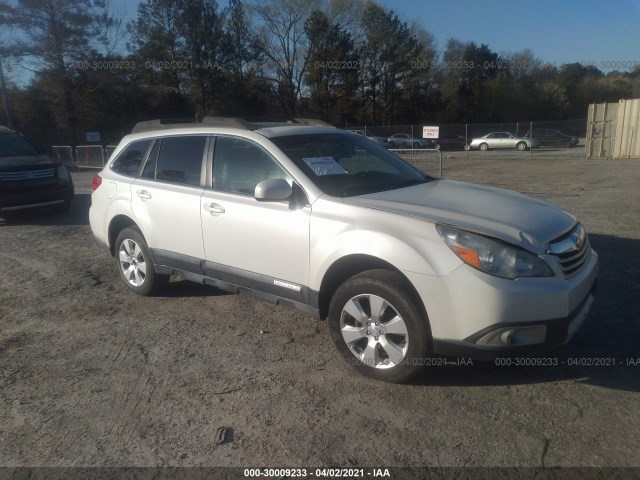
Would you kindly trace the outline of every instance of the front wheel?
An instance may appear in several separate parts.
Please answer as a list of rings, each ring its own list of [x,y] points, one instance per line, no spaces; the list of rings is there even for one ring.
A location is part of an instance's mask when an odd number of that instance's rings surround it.
[[[422,316],[415,300],[410,293],[411,288],[400,274],[385,270],[371,270],[352,277],[339,287],[331,301],[329,312],[330,331],[335,345],[345,360],[363,374],[376,379],[396,383],[406,382],[422,370],[428,351],[429,332],[426,319]]]
[[[483,143],[479,145],[479,150],[483,151],[487,151],[488,149],[488,144],[484,143]]]
[[[516,146],[516,148],[520,151],[525,151],[527,148],[527,146],[525,142],[519,142]]]
[[[126,228],[121,231],[117,237],[115,247],[116,259],[120,276],[130,290],[137,294],[145,296],[155,293],[168,283],[168,276],[155,273],[153,263],[149,249],[143,236],[136,228]]]

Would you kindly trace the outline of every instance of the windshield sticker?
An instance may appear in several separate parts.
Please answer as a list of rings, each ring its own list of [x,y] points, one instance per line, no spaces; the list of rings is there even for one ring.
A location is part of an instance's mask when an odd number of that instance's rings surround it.
[[[342,168],[334,159],[333,157],[313,157],[309,158],[304,158],[302,159],[312,170],[315,174],[319,176],[339,174],[347,174],[347,171]]]

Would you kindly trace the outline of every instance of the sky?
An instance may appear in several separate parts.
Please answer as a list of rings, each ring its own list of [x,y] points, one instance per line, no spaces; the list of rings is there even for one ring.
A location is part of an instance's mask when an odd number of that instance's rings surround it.
[[[576,62],[595,66],[605,73],[614,70],[630,70],[640,63],[640,0],[573,0],[377,0],[380,4],[394,10],[402,21],[409,23],[416,22],[434,35],[438,50],[443,51],[449,38],[487,44],[491,49],[499,54],[529,49],[544,62],[559,65]],[[140,0],[114,0],[115,5],[119,5],[128,20],[135,18]],[[9,79],[17,83],[24,83],[31,77],[30,73],[20,68],[10,69],[6,64],[5,73]],[[221,7],[226,6],[227,0],[218,0]]]
[[[395,11],[402,21],[409,23],[416,22],[434,35],[439,51],[443,51],[449,38],[487,44],[495,53],[512,52],[529,48],[539,58],[545,62],[557,65],[576,62],[593,64],[605,72],[616,69],[620,61],[640,65],[640,0],[552,0],[376,0],[381,4]],[[131,18],[135,17],[139,0],[122,0],[126,6],[127,16]],[[218,0],[222,7],[228,3],[224,0]]]
[[[434,35],[441,52],[449,38],[486,44],[495,52],[511,52],[529,48],[538,57],[546,62],[560,64],[578,62],[605,62],[600,69],[607,73],[606,66],[623,61],[640,63],[640,0],[518,0],[377,0],[382,4],[394,10],[401,19],[410,23],[415,21]]]

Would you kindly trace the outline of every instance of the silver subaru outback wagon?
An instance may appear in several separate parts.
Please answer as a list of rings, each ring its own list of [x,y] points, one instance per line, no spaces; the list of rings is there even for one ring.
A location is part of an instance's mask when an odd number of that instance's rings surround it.
[[[124,285],[136,294],[151,295],[174,274],[228,291],[246,293],[274,303],[293,306],[329,322],[331,335],[340,354],[362,373],[384,381],[404,382],[419,372],[429,355],[440,354],[485,359],[506,355],[532,355],[553,349],[568,341],[580,327],[592,304],[598,271],[598,259],[585,230],[575,217],[546,201],[495,188],[429,177],[381,146],[356,134],[300,120],[283,125],[257,125],[236,119],[206,117],[201,124],[166,125],[159,121],[144,122],[123,138],[105,168],[94,177],[90,223],[95,237],[113,255]]]

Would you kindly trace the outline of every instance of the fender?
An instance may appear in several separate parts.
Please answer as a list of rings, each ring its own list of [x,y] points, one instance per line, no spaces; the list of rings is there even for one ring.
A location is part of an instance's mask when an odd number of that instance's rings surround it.
[[[370,215],[371,209],[363,207],[341,203],[339,219],[333,215],[335,200],[326,200],[321,198],[313,204],[310,222],[310,269],[309,288],[318,290],[327,271],[334,263],[345,256],[361,254],[371,256],[387,262],[399,270],[434,276],[446,276],[463,263],[439,238],[435,224],[424,220],[407,216],[399,222],[396,214],[376,210],[375,215]]]

